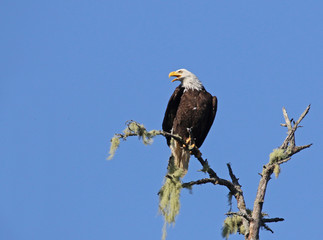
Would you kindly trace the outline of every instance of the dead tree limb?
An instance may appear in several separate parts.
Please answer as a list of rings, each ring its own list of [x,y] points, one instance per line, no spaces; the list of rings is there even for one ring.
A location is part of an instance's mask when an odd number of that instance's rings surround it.
[[[265,223],[279,222],[285,220],[282,218],[263,218],[264,214],[262,212],[267,186],[272,174],[275,172],[276,176],[280,173],[275,171],[280,168],[280,165],[289,161],[293,155],[304,149],[309,148],[312,144],[300,146],[296,146],[295,141],[295,132],[300,127],[299,124],[304,118],[310,110],[310,104],[296,122],[289,119],[286,109],[283,107],[283,112],[285,123],[280,125],[288,129],[287,135],[280,147],[274,150],[270,157],[269,163],[263,166],[261,176],[258,187],[256,196],[252,210],[247,210],[242,188],[229,163],[227,165],[228,170],[231,181],[226,179],[220,178],[216,173],[209,165],[207,160],[202,158],[202,154],[199,149],[195,146],[191,148],[186,144],[180,136],[159,130],[153,130],[148,132],[143,125],[133,121],[129,121],[126,128],[122,134],[115,134],[115,137],[111,139],[110,158],[111,159],[120,143],[120,139],[125,140],[130,136],[138,136],[143,139],[144,144],[149,144],[152,142],[152,138],[158,135],[161,135],[165,137],[170,137],[177,141],[185,148],[191,152],[203,167],[202,171],[208,173],[209,177],[194,181],[183,183],[181,187],[190,188],[195,185],[210,183],[217,185],[225,186],[229,191],[230,195],[235,197],[239,211],[240,212],[230,212],[226,214],[229,216],[236,216],[241,217],[243,228],[243,232],[238,232],[244,234],[246,240],[259,240],[259,229],[262,227],[269,231],[274,232]]]
[[[280,159],[276,161],[270,162],[264,166],[262,171],[261,178],[259,183],[255,201],[254,200],[254,204],[252,214],[252,219],[253,219],[250,223],[250,230],[248,238],[250,240],[259,240],[259,228],[263,225],[262,214],[261,216],[267,186],[275,167],[290,160],[292,156],[298,152],[311,146],[312,144],[301,146],[295,146],[295,132],[297,129],[299,124],[310,110],[310,104],[301,115],[297,121],[293,124],[289,119],[287,112],[285,108],[283,108],[283,113],[286,124],[284,126],[288,128],[287,136],[282,144],[279,148],[282,152],[283,159]]]

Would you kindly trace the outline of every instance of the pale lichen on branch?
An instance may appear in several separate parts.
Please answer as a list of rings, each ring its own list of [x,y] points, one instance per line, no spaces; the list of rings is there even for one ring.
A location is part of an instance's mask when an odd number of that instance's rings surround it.
[[[154,137],[158,135],[167,136],[171,137],[179,141],[184,143],[180,136],[165,132],[161,130],[155,130],[147,131],[143,124],[141,124],[137,122],[131,120],[126,122],[126,126],[127,126],[123,131],[123,133],[119,133],[114,135],[114,137],[110,140],[111,144],[110,146],[109,155],[107,159],[110,160],[114,157],[115,153],[118,148],[120,144],[120,139],[125,140],[129,137],[134,136],[138,136],[143,142],[146,145],[152,144],[153,140]]]

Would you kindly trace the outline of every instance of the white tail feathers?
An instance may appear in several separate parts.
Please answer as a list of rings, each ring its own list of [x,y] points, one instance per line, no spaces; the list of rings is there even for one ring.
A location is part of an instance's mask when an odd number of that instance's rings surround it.
[[[174,157],[174,165],[178,168],[182,169],[183,171],[182,177],[184,177],[186,174],[188,170],[188,168],[190,157],[190,152],[182,147],[181,144],[176,141],[171,141],[170,147],[171,149],[172,154]]]

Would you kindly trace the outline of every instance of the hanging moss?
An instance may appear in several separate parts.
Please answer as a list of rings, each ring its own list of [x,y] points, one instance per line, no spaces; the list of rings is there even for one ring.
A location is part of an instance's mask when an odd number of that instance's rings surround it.
[[[222,237],[228,239],[231,234],[235,234],[238,233],[244,235],[246,234],[246,230],[243,224],[243,218],[242,216],[234,215],[230,215],[232,216],[228,216],[224,221],[222,229]],[[252,215],[252,211],[250,209],[246,209],[247,214],[250,216]],[[264,214],[266,213],[262,213],[262,216],[266,215]]]
[[[277,164],[275,164],[274,169],[274,173],[276,178],[278,178],[279,174],[280,174],[281,170],[280,166]]]
[[[180,206],[180,194],[182,187],[181,177],[183,173],[183,170],[175,167],[173,163],[172,156],[170,159],[170,163],[168,167],[168,173],[163,186],[162,187],[159,192],[159,210],[161,214],[162,214],[164,218],[164,222],[162,240],[166,239],[167,231],[167,225],[171,224],[175,224],[175,217],[179,214]]]
[[[162,238],[166,239],[167,231],[167,226],[171,224],[175,224],[176,217],[179,213],[180,207],[180,194],[182,187],[181,177],[183,176],[184,171],[174,165],[174,157],[171,157],[169,161],[167,178],[166,176],[164,183],[159,192],[159,212],[163,215],[164,219],[163,235]],[[145,145],[152,143],[155,136],[163,134],[162,131],[156,130],[147,131],[144,125],[138,123],[133,121],[129,121],[127,125],[122,134],[116,134],[111,140],[111,144],[108,159],[112,159],[116,151],[120,144],[120,139],[125,140],[130,136],[137,136],[142,140]],[[207,163],[203,171],[208,171],[209,167]],[[170,141],[175,141],[172,137]]]
[[[230,216],[225,219],[224,222],[222,229],[222,237],[228,239],[231,234],[235,234],[238,232],[241,234],[245,234],[245,230],[243,226],[242,217],[235,215],[231,216]]]
[[[114,157],[115,153],[118,148],[120,144],[120,139],[119,137],[115,135],[111,140],[111,143],[109,153],[109,157],[106,159],[110,160]]]

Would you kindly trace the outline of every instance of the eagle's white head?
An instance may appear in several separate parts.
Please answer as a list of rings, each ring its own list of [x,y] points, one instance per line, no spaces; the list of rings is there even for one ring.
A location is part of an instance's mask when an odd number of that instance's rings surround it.
[[[177,77],[171,81],[173,82],[176,81],[180,81],[182,86],[186,89],[185,90],[191,89],[192,90],[202,90],[203,88],[203,86],[201,82],[197,77],[196,75],[189,71],[185,69],[180,69],[176,71],[174,71],[169,73],[169,77]]]

